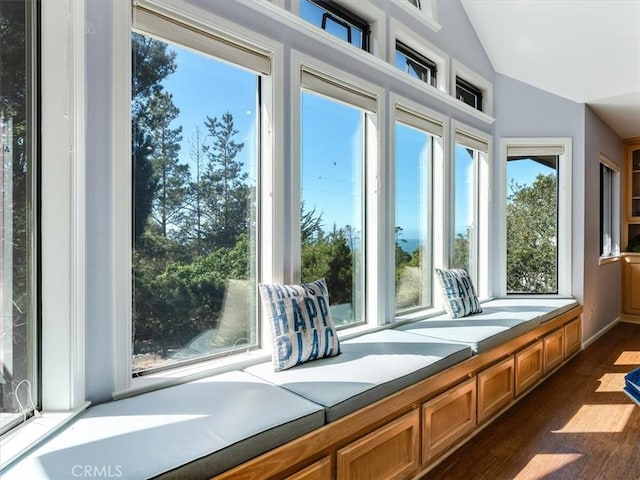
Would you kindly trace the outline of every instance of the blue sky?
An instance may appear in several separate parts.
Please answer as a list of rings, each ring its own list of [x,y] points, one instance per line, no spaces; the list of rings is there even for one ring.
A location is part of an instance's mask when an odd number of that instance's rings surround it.
[[[302,111],[301,117],[302,153],[302,198],[308,211],[315,206],[322,215],[325,230],[330,231],[335,223],[338,227],[360,225],[362,212],[356,205],[361,195],[362,164],[358,161],[362,156],[362,114],[358,109],[309,93],[302,93],[301,97]],[[170,46],[177,53],[176,61],[179,68],[162,83],[168,92],[172,92],[175,105],[180,109],[180,115],[173,125],[183,125],[183,138],[180,156],[181,162],[192,165],[190,140],[199,126],[203,136],[207,133],[203,123],[207,115],[220,117],[226,110],[232,113],[238,134],[234,139],[246,145],[236,158],[243,162],[251,178],[255,181],[253,161],[256,149],[256,107],[257,75],[180,47]],[[428,191],[428,182],[420,165],[426,162],[428,134],[401,125],[396,131],[396,179],[398,202],[396,209],[396,225],[403,227],[402,238],[412,242],[423,236],[425,213],[418,200],[420,191]],[[466,149],[456,145],[455,171],[456,233],[463,233],[469,221],[471,158]],[[509,162],[508,178],[515,177],[520,184],[531,184],[539,173],[549,173],[550,169],[532,161]]]

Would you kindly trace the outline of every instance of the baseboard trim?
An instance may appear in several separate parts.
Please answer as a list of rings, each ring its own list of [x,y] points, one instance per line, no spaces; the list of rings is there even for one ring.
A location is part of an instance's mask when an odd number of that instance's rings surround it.
[[[614,327],[622,320],[619,316],[609,324],[596,333],[588,339],[582,343],[582,350],[586,349],[589,346],[596,341]]]
[[[627,315],[623,314],[620,319],[621,322],[635,324],[640,324],[640,317],[636,315]]]

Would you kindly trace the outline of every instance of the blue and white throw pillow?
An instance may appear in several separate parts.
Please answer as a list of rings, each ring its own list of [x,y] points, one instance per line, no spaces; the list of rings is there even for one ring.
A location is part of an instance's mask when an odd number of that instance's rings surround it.
[[[284,370],[311,360],[338,355],[340,351],[340,345],[330,313],[328,289],[324,278],[310,283],[297,285],[265,284],[259,285],[264,317],[271,326],[273,342],[273,363],[275,372]]]
[[[459,318],[472,314],[482,312],[472,281],[467,271],[463,269],[454,269],[444,270],[435,268],[435,270],[440,282],[442,288],[445,310],[454,318]]]

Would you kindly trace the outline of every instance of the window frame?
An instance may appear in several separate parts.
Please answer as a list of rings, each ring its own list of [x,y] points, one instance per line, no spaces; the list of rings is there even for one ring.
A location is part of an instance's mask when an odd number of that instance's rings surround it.
[[[572,137],[501,137],[500,142],[500,152],[498,174],[496,178],[499,184],[496,190],[499,194],[495,232],[497,236],[495,255],[499,274],[496,279],[499,283],[497,290],[500,297],[516,298],[520,297],[533,298],[563,298],[572,296],[572,280],[571,276],[572,260],[572,178],[573,174],[572,145]],[[557,184],[558,192],[558,242],[557,247],[558,263],[557,294],[507,294],[506,282],[507,278],[507,270],[506,253],[507,249],[506,226],[506,202],[507,194],[506,175],[508,150],[511,146],[535,149],[539,151],[547,147],[555,149],[563,149],[564,153],[558,156]]]
[[[395,323],[423,318],[443,309],[442,297],[437,294],[437,282],[433,267],[445,264],[446,252],[444,234],[446,227],[445,222],[446,198],[445,177],[445,148],[449,130],[449,123],[444,115],[395,93],[391,93],[389,103],[391,111],[388,130],[389,136],[389,163],[388,168],[389,200],[386,204],[394,207],[388,208],[387,214],[389,235],[387,241],[387,245],[395,246],[395,164],[396,160],[395,149],[396,138],[395,131],[398,110],[402,110],[416,117],[416,123],[412,126],[428,133],[432,138],[433,146],[431,171],[432,189],[430,197],[430,211],[432,218],[430,229],[431,242],[432,248],[430,260],[431,292],[431,306],[398,313],[395,309],[395,282],[387,282],[386,293],[389,299],[390,310],[387,314],[387,318],[392,318]],[[434,130],[419,127],[417,122],[440,124],[442,131],[440,135]],[[395,272],[395,259],[393,255],[389,255],[385,267],[390,272]]]
[[[115,133],[116,209],[127,214],[115,217],[116,245],[116,319],[116,367],[114,399],[126,398],[156,388],[184,383],[185,381],[250,365],[270,358],[271,344],[268,329],[262,328],[260,311],[258,311],[258,347],[250,351],[242,350],[236,354],[220,358],[206,359],[133,378],[131,369],[132,359],[132,283],[131,279],[132,247],[131,168],[130,164],[131,126],[130,104],[131,100],[131,32],[135,30],[135,14],[126,2],[116,2],[119,20],[116,35],[116,51],[126,60],[117,64],[115,84],[117,128]],[[260,197],[258,201],[259,229],[257,233],[258,251],[258,281],[280,282],[285,278],[283,256],[284,234],[279,227],[282,223],[279,214],[285,201],[281,183],[285,177],[283,118],[284,83],[282,79],[283,51],[282,45],[198,7],[181,2],[178,6],[168,0],[157,2],[141,0],[135,5],[151,10],[172,22],[184,25],[183,34],[203,37],[204,44],[210,43],[206,36],[218,37],[269,56],[271,65],[270,74],[261,76],[260,87],[260,114],[259,177],[257,185]],[[170,31],[144,32],[173,42],[176,33],[175,24]],[[270,238],[272,242],[264,242],[264,238]],[[181,45],[186,45],[184,41],[176,41]]]
[[[380,227],[380,212],[384,205],[384,194],[380,171],[380,152],[385,152],[384,127],[380,119],[384,117],[384,90],[359,78],[296,50],[291,50],[291,101],[292,137],[290,154],[291,158],[291,191],[288,215],[291,220],[288,243],[290,246],[289,255],[285,262],[292,267],[287,282],[299,284],[301,271],[300,210],[301,194],[300,190],[301,168],[301,113],[302,71],[307,70],[315,76],[325,79],[334,88],[344,88],[348,96],[352,90],[356,95],[360,92],[366,96],[375,99],[376,111],[365,114],[367,124],[365,128],[363,169],[364,177],[362,185],[364,250],[363,321],[339,330],[339,338],[344,339],[384,323],[387,298],[383,295],[385,284],[384,276],[380,266],[384,264],[384,236]],[[363,109],[331,94],[315,91],[321,95]]]
[[[348,0],[331,0],[335,5],[344,9],[350,12],[361,19],[367,22],[369,29],[369,48],[367,51],[350,44],[349,48],[361,55],[367,53],[375,57],[382,58],[384,54],[383,46],[385,45],[385,14],[379,8],[369,1],[359,2],[355,2]],[[339,48],[343,48],[346,42],[327,32],[318,27],[318,36],[334,47]],[[291,12],[299,18],[303,26],[305,32],[310,33],[307,27],[311,23],[300,17],[300,0],[291,0]],[[250,2],[250,8],[261,8],[261,2]]]
[[[451,81],[450,92],[457,102],[461,103],[464,109],[474,111],[478,111],[490,116],[493,116],[493,87],[492,83],[479,74],[457,60],[453,59],[451,63]],[[474,107],[458,99],[456,94],[457,90],[457,80],[458,78],[475,88],[482,93],[482,104],[480,109]]]
[[[408,81],[418,83],[423,89],[425,85],[436,89],[447,94],[449,85],[449,56],[417,33],[409,29],[392,17],[390,20],[390,30],[388,50],[389,63],[399,70],[395,65],[395,55],[397,42],[400,42],[418,55],[425,57],[435,64],[437,70],[436,85],[432,85],[409,76]],[[407,78],[406,74],[401,77]]]
[[[600,264],[618,260],[621,251],[620,230],[620,217],[621,208],[620,197],[620,169],[619,165],[612,161],[603,154],[599,154],[600,201],[600,241],[599,260]],[[603,179],[604,172],[608,173],[609,183],[609,204],[607,210],[604,202]],[[608,249],[606,249],[606,238],[607,232],[609,235],[609,242]],[[609,230],[605,229],[605,224],[609,224]]]
[[[418,79],[430,86],[437,87],[438,77],[438,68],[437,63],[419,54],[398,40],[396,40],[396,47],[395,51],[400,53],[406,57],[407,63],[412,62],[420,67],[421,71],[428,72],[428,80],[421,77]],[[408,74],[405,69],[401,70]]]
[[[350,11],[339,4],[330,1],[322,0],[300,0],[311,3],[326,11],[322,18],[322,23],[319,27],[326,32],[329,33],[326,28],[327,19],[331,19],[333,22],[342,26],[346,29],[348,38],[345,42],[357,47],[350,39],[352,26],[360,30],[362,38],[361,44],[359,48],[367,52],[370,52],[370,38],[371,30],[368,22]]]
[[[491,162],[492,156],[492,136],[456,120],[452,120],[450,144],[450,159],[448,171],[449,179],[448,185],[449,191],[447,197],[449,201],[447,207],[447,213],[448,223],[445,237],[448,241],[447,258],[447,267],[452,264],[454,256],[455,232],[455,159],[456,145],[459,144],[474,151],[474,223],[478,226],[474,230],[472,239],[475,258],[470,260],[472,267],[469,272],[479,298],[486,299],[492,295],[493,287],[493,279],[489,272],[490,246],[493,242],[492,233],[490,226],[492,203],[490,195],[492,188]]]
[[[417,0],[419,5],[415,5],[408,0],[393,0],[391,1],[405,12],[405,13],[418,20],[434,32],[440,31],[441,26],[438,22],[438,0]],[[420,12],[416,16],[416,8]]]
[[[84,334],[85,312],[85,173],[85,87],[84,83],[85,61],[85,3],[71,0],[61,0],[56,2],[40,2],[40,76],[48,80],[40,84],[40,125],[47,125],[46,129],[39,130],[40,140],[40,314],[41,318],[40,341],[40,389],[41,411],[24,424],[5,433],[0,439],[0,444],[3,454],[1,470],[18,460],[20,456],[68,422],[88,406],[85,396],[85,349]],[[59,25],[69,25],[68,29],[61,29]]]

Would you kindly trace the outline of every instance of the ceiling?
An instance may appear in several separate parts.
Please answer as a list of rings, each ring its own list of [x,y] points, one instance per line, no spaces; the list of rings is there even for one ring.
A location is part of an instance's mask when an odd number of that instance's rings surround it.
[[[586,103],[621,138],[640,137],[640,0],[460,0],[496,72],[527,83],[541,89],[579,103]]]

